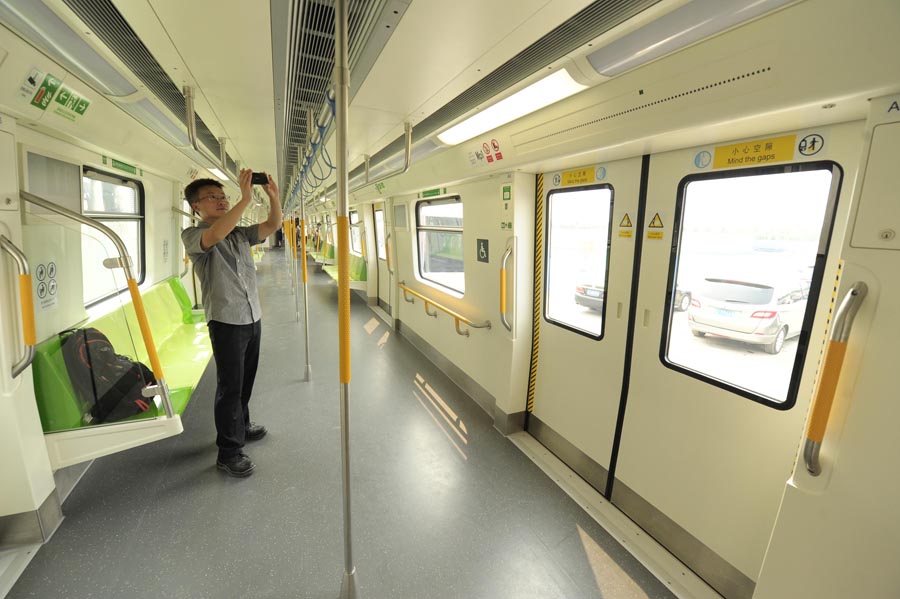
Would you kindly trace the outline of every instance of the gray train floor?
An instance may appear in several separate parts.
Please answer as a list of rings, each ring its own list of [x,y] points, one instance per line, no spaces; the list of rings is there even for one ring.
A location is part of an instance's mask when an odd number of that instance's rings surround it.
[[[282,251],[268,251],[258,271],[264,315],[262,357],[251,406],[252,419],[268,426],[269,435],[245,448],[258,467],[249,479],[235,479],[216,469],[212,407],[215,384],[215,364],[207,368],[184,415],[184,433],[176,437],[96,460],[63,505],[66,519],[49,543],[40,549],[7,598],[337,598],[343,571],[343,541],[335,283],[324,273],[311,273],[309,287],[312,378],[303,382],[302,328],[294,319],[294,301]],[[468,598],[502,599],[659,598],[674,596],[492,425],[492,419],[412,346],[388,327],[353,293],[350,411],[354,554],[360,596],[369,599]],[[465,423],[452,430],[439,414],[435,394]]]

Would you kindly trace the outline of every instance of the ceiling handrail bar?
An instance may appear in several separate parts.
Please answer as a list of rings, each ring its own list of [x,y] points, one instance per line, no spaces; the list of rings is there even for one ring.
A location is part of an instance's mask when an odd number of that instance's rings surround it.
[[[368,159],[366,162],[366,168],[365,181],[359,185],[351,189],[350,192],[353,193],[371,185],[375,185],[391,178],[404,174],[409,170],[411,162],[412,128],[411,122],[404,122],[405,141],[404,156],[404,162],[400,169],[393,172],[386,173],[379,177],[373,180],[368,180],[369,172],[369,168]]]
[[[225,163],[224,154],[224,148],[221,148],[223,154],[218,160],[206,151],[201,145],[197,136],[196,120],[196,116],[194,108],[194,91],[192,86],[184,86],[182,91],[185,99],[185,120],[188,135],[192,148],[215,167],[220,169],[231,182],[237,184],[238,182],[234,175],[230,173]]]

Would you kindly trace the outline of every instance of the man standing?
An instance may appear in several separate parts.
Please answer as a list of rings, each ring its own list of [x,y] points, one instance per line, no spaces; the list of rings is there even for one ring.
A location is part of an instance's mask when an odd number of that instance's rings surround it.
[[[264,189],[271,202],[266,222],[249,226],[237,226],[242,214],[252,201],[252,170],[242,169],[239,178],[241,198],[232,208],[220,182],[212,179],[197,179],[185,187],[185,197],[202,222],[182,231],[182,239],[200,280],[204,307],[217,370],[217,385],[214,409],[218,448],[217,467],[234,476],[245,477],[251,474],[256,466],[243,451],[245,441],[261,439],[267,433],[265,427],[251,422],[248,405],[257,369],[261,336],[260,307],[255,269],[250,247],[263,241],[282,225],[282,212],[277,185],[270,175]]]

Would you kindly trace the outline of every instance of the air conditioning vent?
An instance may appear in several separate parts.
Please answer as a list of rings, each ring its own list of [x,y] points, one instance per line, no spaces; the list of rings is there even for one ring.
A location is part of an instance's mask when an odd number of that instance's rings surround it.
[[[184,123],[185,115],[185,101],[180,89],[168,76],[110,0],[63,0],[66,4],[91,30],[173,114],[179,122]],[[198,115],[196,121],[198,139],[217,157],[220,153],[220,146],[218,140]],[[228,157],[229,168],[235,163]]]

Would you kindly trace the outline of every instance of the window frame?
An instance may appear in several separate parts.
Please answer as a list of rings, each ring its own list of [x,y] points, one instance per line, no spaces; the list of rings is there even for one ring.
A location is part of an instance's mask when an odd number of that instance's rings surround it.
[[[614,206],[615,202],[615,190],[612,184],[604,183],[580,186],[564,187],[548,191],[545,204],[544,254],[542,292],[542,318],[547,323],[594,340],[599,341],[605,337],[606,323],[608,288],[611,253]],[[606,252],[604,301],[601,313],[601,331],[597,335],[564,322],[549,317],[548,310],[550,251],[551,199],[554,194],[596,190],[605,189],[610,190],[609,221],[607,233],[607,248]]]
[[[664,367],[770,408],[787,412],[796,405],[800,383],[810,347],[810,335],[814,322],[825,273],[825,267],[834,234],[834,228],[844,176],[844,171],[840,164],[832,160],[808,161],[723,171],[688,174],[679,181],[674,212],[671,249],[667,278],[659,354],[659,359]],[[831,185],[825,211],[810,284],[807,294],[807,306],[798,340],[797,350],[784,402],[778,402],[760,394],[720,380],[669,361],[667,355],[672,317],[674,312],[675,282],[680,253],[685,196],[688,185],[692,182],[783,173],[796,173],[829,169],[832,175]]]
[[[464,227],[447,227],[425,226],[421,224],[421,208],[427,206],[457,203],[464,207],[460,194],[456,194],[420,200],[415,203],[416,232],[415,239],[416,271],[417,277],[422,282],[439,290],[459,298],[465,297],[465,246]],[[463,277],[464,287],[461,291],[427,277],[422,271],[421,242],[420,234],[424,231],[459,233],[462,239],[461,245],[463,252]]]
[[[143,184],[140,180],[101,170],[90,166],[82,165],[81,172],[81,182],[83,186],[85,178],[113,184],[134,184],[136,195],[136,213],[84,212],[84,191],[83,187],[79,201],[80,213],[84,216],[102,223],[111,222],[138,222],[138,250],[137,263],[131,266],[138,276],[136,280],[138,285],[143,284],[146,279],[146,203],[145,190]],[[128,290],[127,285],[84,304],[85,308],[89,308],[120,295]]]

